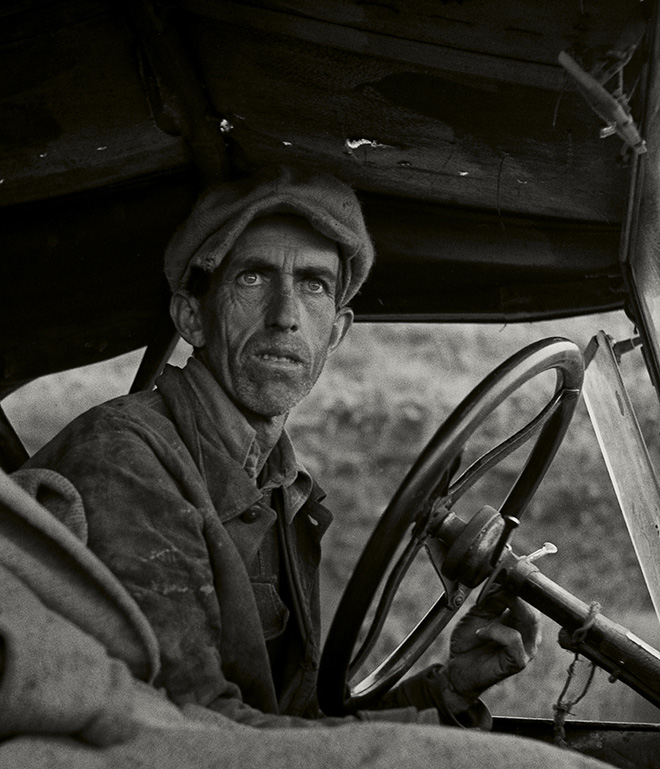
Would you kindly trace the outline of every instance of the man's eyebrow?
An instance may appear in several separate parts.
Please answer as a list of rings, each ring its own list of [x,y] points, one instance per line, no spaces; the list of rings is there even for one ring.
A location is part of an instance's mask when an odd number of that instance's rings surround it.
[[[338,277],[336,271],[328,267],[321,265],[303,265],[295,271],[301,277],[316,278],[325,279],[327,282],[332,283],[336,282]]]
[[[258,256],[248,256],[229,264],[234,271],[240,272],[246,270],[273,271],[276,269],[274,264],[263,258]]]
[[[229,259],[220,263],[219,269],[223,278],[227,275],[235,275],[245,271],[273,272],[275,269],[274,265],[261,257],[257,256],[248,256],[237,259],[232,259],[231,254]]]
[[[258,256],[246,256],[246,257],[228,266],[235,272],[242,272],[246,270],[252,270],[269,273],[278,272],[279,266],[268,260]],[[323,279],[330,283],[335,283],[338,278],[337,272],[328,266],[318,264],[303,264],[295,268],[295,273],[298,277]]]

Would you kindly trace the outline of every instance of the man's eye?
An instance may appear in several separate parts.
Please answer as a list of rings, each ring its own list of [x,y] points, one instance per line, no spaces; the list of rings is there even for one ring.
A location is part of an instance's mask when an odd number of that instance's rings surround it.
[[[320,294],[326,292],[327,288],[324,282],[320,280],[314,279],[307,279],[306,284],[308,289],[311,293]]]
[[[263,282],[261,277],[258,273],[252,272],[246,272],[239,274],[238,279],[239,284],[246,286],[254,286],[259,285]]]

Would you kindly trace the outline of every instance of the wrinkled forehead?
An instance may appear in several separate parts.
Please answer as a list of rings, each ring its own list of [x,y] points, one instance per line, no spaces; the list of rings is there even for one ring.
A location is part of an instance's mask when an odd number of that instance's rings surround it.
[[[281,272],[324,279],[336,292],[341,286],[343,271],[341,265],[341,250],[338,244],[318,231],[302,216],[283,214],[269,214],[253,221],[244,230],[215,270],[213,278],[214,282],[224,282],[244,270],[265,270],[271,272]]]
[[[229,252],[228,257],[245,255],[253,256],[261,254],[265,257],[292,254],[307,255],[311,258],[327,261],[332,264],[340,262],[340,251],[338,243],[317,230],[303,215],[272,213],[253,219],[238,237]]]

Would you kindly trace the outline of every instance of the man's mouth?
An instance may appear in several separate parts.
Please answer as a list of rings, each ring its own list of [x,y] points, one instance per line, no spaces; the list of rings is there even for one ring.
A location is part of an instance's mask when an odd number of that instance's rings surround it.
[[[302,359],[296,354],[287,352],[263,351],[256,354],[256,358],[268,364],[272,364],[288,366],[299,366],[303,364]]]

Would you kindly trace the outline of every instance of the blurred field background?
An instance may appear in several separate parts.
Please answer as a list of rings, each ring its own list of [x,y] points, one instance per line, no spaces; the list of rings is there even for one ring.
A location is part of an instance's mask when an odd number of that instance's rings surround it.
[[[329,623],[348,576],[372,528],[416,456],[454,406],[494,367],[531,341],[553,335],[567,336],[583,347],[600,328],[618,340],[633,336],[634,330],[622,313],[536,324],[488,325],[423,324],[356,324],[346,342],[332,356],[313,393],[290,418],[289,427],[302,460],[329,494],[327,502],[336,519],[325,539],[322,581],[325,627]],[[544,572],[586,602],[600,601],[604,615],[626,626],[652,645],[660,646],[658,624],[585,409],[581,404],[568,436],[513,540],[515,552],[528,553],[550,540],[560,551],[538,563]],[[65,372],[26,386],[3,404],[31,453],[74,416],[94,404],[126,392],[140,357],[138,352],[88,369]],[[573,656],[556,645],[557,625],[545,621],[543,649],[525,673],[491,691],[486,699],[494,713],[550,717]],[[575,707],[574,717],[605,720],[660,721],[659,712],[620,683],[611,684],[600,670],[586,698]],[[660,455],[658,404],[637,350],[623,358],[622,369],[653,458]],[[515,420],[535,414],[534,398],[540,387],[532,386],[502,406],[477,440],[484,449],[507,437]],[[399,601],[400,609],[384,636],[386,646],[401,636],[411,615],[437,594],[437,580],[420,578]],[[522,460],[515,458],[492,471],[479,492],[481,503],[498,504],[498,498],[511,483]],[[189,352],[181,346],[172,362],[181,366]],[[428,653],[431,660],[442,651],[437,648]]]

